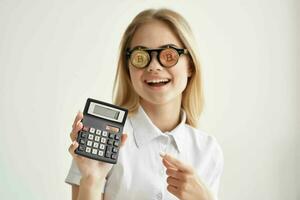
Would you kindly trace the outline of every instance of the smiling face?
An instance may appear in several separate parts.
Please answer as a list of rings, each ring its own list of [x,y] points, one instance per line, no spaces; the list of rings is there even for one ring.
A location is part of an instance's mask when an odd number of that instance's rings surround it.
[[[170,68],[166,68],[162,66],[157,59],[156,52],[151,53],[152,60],[146,68],[140,69],[133,67],[129,60],[128,61],[130,76],[133,87],[136,92],[140,97],[140,104],[153,104],[158,105],[170,103],[181,104],[182,93],[186,87],[188,78],[191,74],[191,68],[189,65],[188,55],[181,55],[176,65]],[[160,48],[167,45],[171,45],[178,48],[184,48],[184,47],[177,35],[172,30],[167,24],[161,21],[156,20],[148,22],[140,26],[135,33],[130,44],[130,49],[140,46],[147,48]]]

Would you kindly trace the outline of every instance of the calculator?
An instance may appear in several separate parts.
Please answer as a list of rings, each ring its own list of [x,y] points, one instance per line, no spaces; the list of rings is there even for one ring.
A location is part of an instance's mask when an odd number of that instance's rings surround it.
[[[86,102],[83,114],[83,120],[82,118],[83,128],[79,132],[77,139],[79,146],[75,151],[76,154],[93,159],[114,164],[117,162],[120,147],[121,143],[121,138],[123,129],[126,119],[129,110],[108,103],[89,98],[88,98]]]

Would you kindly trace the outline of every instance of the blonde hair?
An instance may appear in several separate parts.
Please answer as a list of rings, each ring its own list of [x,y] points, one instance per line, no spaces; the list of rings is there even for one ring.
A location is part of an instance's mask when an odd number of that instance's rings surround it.
[[[134,18],[127,28],[122,38],[120,45],[120,51],[117,70],[115,78],[113,93],[113,101],[116,105],[127,108],[129,111],[129,115],[135,114],[139,106],[139,96],[135,91],[131,83],[126,54],[126,50],[129,46],[136,30],[140,26],[149,21],[158,20],[162,21],[168,24],[179,37],[181,41],[188,50],[193,70],[186,87],[182,94],[182,100],[181,107],[186,111],[186,123],[193,127],[197,127],[198,121],[202,112],[204,103],[203,90],[200,67],[200,62],[196,50],[194,38],[191,30],[187,22],[180,14],[168,9],[149,9],[141,12]]]

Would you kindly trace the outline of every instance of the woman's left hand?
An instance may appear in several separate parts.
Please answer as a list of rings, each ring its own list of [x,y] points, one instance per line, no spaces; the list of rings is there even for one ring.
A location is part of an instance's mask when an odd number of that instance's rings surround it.
[[[163,164],[167,168],[166,173],[168,177],[167,180],[168,185],[167,190],[181,200],[213,200],[212,196],[209,190],[201,180],[200,180],[195,171],[191,166],[185,164],[179,160],[170,155],[166,154],[165,155],[161,155]]]

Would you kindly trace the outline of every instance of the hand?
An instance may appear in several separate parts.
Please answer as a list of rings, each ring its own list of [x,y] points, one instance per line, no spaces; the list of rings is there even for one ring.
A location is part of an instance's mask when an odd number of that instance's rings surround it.
[[[161,154],[163,165],[167,168],[166,173],[168,177],[167,180],[167,190],[171,193],[177,197],[182,200],[213,200],[212,196],[210,192],[203,182],[201,181],[192,167],[185,164],[179,160],[175,158],[170,155],[166,154],[165,155]]]
[[[83,114],[79,111],[76,117],[72,126],[72,132],[70,133],[70,137],[72,141],[72,143],[69,148],[69,151],[76,163],[81,173],[82,177],[82,178],[93,177],[101,179],[105,178],[112,167],[112,164],[107,163],[91,159],[78,155],[74,153],[75,149],[78,148],[79,145],[77,141],[78,133],[83,127],[83,125],[81,121],[83,118]],[[125,142],[127,138],[127,134],[122,134],[121,140],[121,144],[122,146]]]

